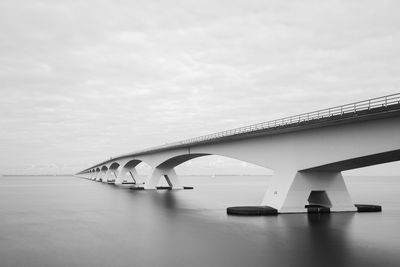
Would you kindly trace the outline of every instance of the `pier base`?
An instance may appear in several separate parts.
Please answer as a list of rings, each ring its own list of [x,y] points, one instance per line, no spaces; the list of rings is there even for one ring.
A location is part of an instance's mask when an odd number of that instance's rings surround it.
[[[253,216],[270,216],[279,214],[278,210],[268,206],[240,206],[236,207],[227,207],[227,215]],[[382,212],[382,207],[378,205],[355,204],[356,212]],[[307,211],[303,213],[331,213],[330,207],[326,207],[319,205],[305,205],[306,210]],[[353,212],[351,211],[345,211],[348,212]]]
[[[227,214],[231,215],[250,216],[266,216],[277,215],[279,212],[275,209],[271,207],[267,206],[243,206],[239,207],[231,207],[227,208]]]
[[[154,189],[157,190],[175,190],[175,188],[166,186],[158,186]],[[138,187],[140,186],[137,186],[129,188],[132,190],[145,190],[148,189],[142,186]],[[181,190],[191,190],[195,188],[191,186],[184,186],[181,188],[178,189]]]
[[[358,212],[380,212],[382,211],[382,207],[379,205],[373,205],[359,204],[355,204],[356,207]]]

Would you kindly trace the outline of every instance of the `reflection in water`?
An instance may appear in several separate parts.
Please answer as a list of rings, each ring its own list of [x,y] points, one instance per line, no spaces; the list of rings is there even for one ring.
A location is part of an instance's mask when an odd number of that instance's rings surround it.
[[[309,226],[310,250],[313,252],[311,259],[316,263],[323,263],[325,262],[332,266],[346,266],[346,260],[349,256],[348,254],[349,249],[347,245],[349,241],[348,242],[346,233],[348,225],[351,221],[354,215],[353,213],[349,214],[309,214],[307,215]]]
[[[164,190],[164,192],[162,192],[152,195],[156,197],[159,204],[160,205],[169,210],[173,210],[177,208],[177,201],[175,192],[174,192],[171,190]]]
[[[0,252],[1,266],[182,266],[355,266],[400,266],[400,234],[397,228],[400,217],[399,209],[380,214],[335,213],[329,214],[290,214],[271,217],[243,217],[226,215],[226,206],[256,203],[263,197],[264,189],[259,182],[254,185],[227,186],[227,181],[219,181],[216,185],[192,178],[189,184],[197,185],[194,190],[171,191],[167,190],[141,191],[129,190],[129,186],[112,186],[70,177],[17,177],[13,179],[0,179]],[[397,199],[395,194],[390,200]]]
[[[280,254],[284,255],[280,262],[295,263],[295,266],[347,266],[350,250],[348,246],[349,242],[346,233],[348,227],[353,219],[354,214],[350,213],[344,214],[290,214],[278,216],[278,224],[267,230],[274,231],[278,231],[273,242],[267,244],[270,246],[275,246],[275,252],[274,257]]]

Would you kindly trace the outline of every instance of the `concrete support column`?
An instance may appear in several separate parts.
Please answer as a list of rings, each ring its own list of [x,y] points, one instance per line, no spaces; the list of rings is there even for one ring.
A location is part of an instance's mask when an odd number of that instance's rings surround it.
[[[291,172],[277,172],[274,176],[272,182],[268,188],[261,205],[269,206],[276,209],[281,213],[289,213],[306,212],[305,205],[319,205],[328,207],[333,211],[357,211],[352,201],[342,176],[341,172],[305,171],[295,171]]]
[[[103,179],[106,173],[105,171],[100,170],[99,175],[96,180],[99,181],[103,181]]]
[[[102,182],[107,183],[109,180],[111,176],[112,172],[112,171],[109,167],[106,172],[105,170],[104,178],[103,176]]]
[[[123,167],[119,172],[117,175],[117,178],[115,182],[117,184],[121,184],[124,182],[131,182],[135,184],[136,184],[140,183],[140,179],[139,175],[136,170],[135,167]]]
[[[114,181],[115,184],[116,179],[117,181],[118,175],[118,169],[112,169],[111,176],[110,178]]]
[[[169,185],[172,189],[183,189],[183,187],[180,180],[175,171],[174,168],[162,168],[156,167],[158,168],[154,168],[150,177],[146,182],[145,185],[145,189],[155,189],[159,182],[161,177],[164,176],[164,177]]]
[[[114,182],[115,184],[118,174],[118,170],[114,168],[112,169],[108,169],[104,179],[104,182]]]
[[[140,184],[141,182],[140,176],[139,175],[136,169],[137,168],[132,168],[132,170],[131,168],[127,174],[127,181],[131,181],[136,184]]]
[[[115,184],[122,184],[126,179],[126,175],[129,170],[129,168],[123,167],[122,166],[117,175],[116,181],[115,179]]]

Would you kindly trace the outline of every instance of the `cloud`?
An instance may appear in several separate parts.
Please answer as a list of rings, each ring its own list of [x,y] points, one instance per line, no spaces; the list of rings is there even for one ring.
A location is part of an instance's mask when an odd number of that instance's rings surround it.
[[[0,167],[3,172],[32,172],[36,169],[22,166],[41,166],[37,172],[75,171],[105,158],[130,151],[208,133],[396,92],[399,88],[400,44],[400,19],[396,12],[400,5],[395,1],[305,1],[181,1],[19,1],[3,0],[0,5],[0,148],[8,153],[0,155]]]

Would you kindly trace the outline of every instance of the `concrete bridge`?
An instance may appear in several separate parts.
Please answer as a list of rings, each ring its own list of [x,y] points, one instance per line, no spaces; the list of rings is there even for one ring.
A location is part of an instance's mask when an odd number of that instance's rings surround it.
[[[341,172],[347,170],[400,160],[400,94],[386,96],[298,115],[203,136],[119,156],[105,161],[79,172],[78,176],[98,181],[118,184],[130,182],[137,187],[141,182],[135,168],[139,163],[144,162],[151,166],[152,174],[143,184],[143,189],[155,189],[163,176],[172,189],[182,189],[182,183],[175,171],[175,167],[189,160],[210,155],[219,155],[252,163],[275,171],[271,182],[260,205],[274,207],[279,213],[306,212],[305,205],[319,205],[330,208],[331,211],[352,211],[356,210],[345,184]]]

